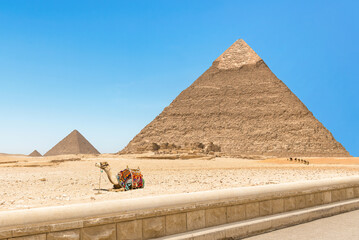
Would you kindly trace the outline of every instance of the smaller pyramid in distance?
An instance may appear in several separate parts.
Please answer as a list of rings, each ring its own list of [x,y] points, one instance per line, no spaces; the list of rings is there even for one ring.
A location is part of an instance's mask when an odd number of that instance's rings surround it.
[[[36,157],[42,157],[42,155],[36,150],[35,150],[30,154],[27,156]]]
[[[43,155],[46,156],[62,155],[69,154],[100,154],[98,150],[79,132],[76,130],[74,130],[45,154]]]

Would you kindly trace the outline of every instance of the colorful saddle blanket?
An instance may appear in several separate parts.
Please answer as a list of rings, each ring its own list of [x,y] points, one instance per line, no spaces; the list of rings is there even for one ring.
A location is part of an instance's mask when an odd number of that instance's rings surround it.
[[[122,171],[119,172],[117,176],[119,183],[125,190],[140,188],[143,188],[144,186],[144,180],[140,170],[138,169],[131,169],[127,168]]]

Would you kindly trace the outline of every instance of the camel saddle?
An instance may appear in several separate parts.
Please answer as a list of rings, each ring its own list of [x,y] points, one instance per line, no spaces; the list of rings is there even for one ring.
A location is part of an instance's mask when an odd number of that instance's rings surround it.
[[[117,176],[120,186],[124,188],[126,190],[141,188],[145,187],[144,186],[144,181],[143,176],[140,170],[141,169],[131,169],[127,167],[127,168],[119,172]]]

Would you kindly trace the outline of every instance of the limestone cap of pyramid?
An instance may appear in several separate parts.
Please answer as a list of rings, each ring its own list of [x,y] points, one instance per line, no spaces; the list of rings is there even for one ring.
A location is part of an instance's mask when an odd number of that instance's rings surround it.
[[[76,130],[74,130],[67,136],[77,135],[81,135],[82,137],[82,135],[79,131],[75,129]]]
[[[240,68],[245,65],[249,65],[254,64],[262,60],[250,46],[242,39],[238,39],[238,40],[234,42],[231,46],[216,59],[213,63],[217,68],[222,69],[231,69]]]

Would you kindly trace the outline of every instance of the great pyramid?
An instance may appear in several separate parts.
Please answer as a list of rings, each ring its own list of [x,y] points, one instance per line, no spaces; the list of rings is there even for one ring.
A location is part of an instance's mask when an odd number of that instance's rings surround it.
[[[74,130],[45,154],[43,155],[46,156],[60,155],[69,154],[100,154],[97,149],[95,149],[92,144],[88,142],[88,140],[83,137],[83,135],[76,130]]]
[[[223,153],[230,156],[263,155],[268,156],[350,156],[346,150],[291,91],[284,83],[275,76],[264,62],[242,39],[238,40],[213,62],[212,66],[189,87],[180,93],[174,101],[136,136],[120,153],[137,153],[147,151],[150,145],[158,146],[164,143],[180,146],[196,143],[211,142],[219,146]]]
[[[30,154],[27,156],[36,157],[42,157],[42,155],[36,150],[35,150]]]

